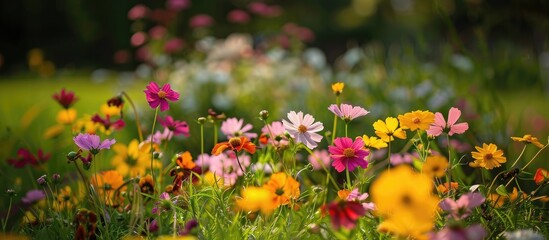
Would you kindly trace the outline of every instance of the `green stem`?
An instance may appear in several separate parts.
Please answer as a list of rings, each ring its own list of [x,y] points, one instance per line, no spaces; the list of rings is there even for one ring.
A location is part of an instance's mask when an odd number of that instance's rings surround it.
[[[8,210],[7,213],[5,221],[3,223],[3,232],[6,232],[6,228],[8,220],[10,215],[12,204],[12,199],[14,198],[10,197]]]
[[[391,162],[390,163],[391,155],[391,139],[389,139],[388,146],[388,156],[387,161],[388,159],[388,170],[390,170]]]
[[[345,122],[345,137],[348,137],[348,124],[349,123]]]
[[[525,144],[521,152],[515,161],[510,168],[512,168],[517,164],[519,160],[522,156],[525,151],[527,145]]]
[[[155,111],[155,113],[152,126],[150,141],[150,146],[151,158],[150,165],[151,169],[151,173],[153,180],[153,181],[156,185],[156,178],[154,170],[154,152],[153,139],[155,127],[158,115],[159,110],[159,106],[158,106]]]
[[[217,123],[214,119],[213,127],[214,135],[214,147],[218,142],[218,134]]]
[[[331,181],[335,188],[339,190],[339,187],[336,182],[331,175],[330,172],[324,164],[317,158],[316,160],[321,163],[321,165],[326,173],[327,177],[327,179],[331,180]],[[313,152],[307,147],[304,148],[310,155],[314,156]]]
[[[203,158],[204,158],[203,153],[204,155],[204,124],[200,124],[200,133],[201,149],[201,166],[203,169],[204,165]],[[204,172],[205,171],[201,171],[201,176],[203,179]]]
[[[449,167],[447,173],[447,177],[448,189],[447,196],[450,197],[451,191],[451,183],[452,175],[451,171],[453,167],[453,163],[451,153],[451,148],[450,139],[448,134],[446,134],[447,138],[448,157],[449,163]]]
[[[334,121],[332,135],[331,143],[333,144],[336,134],[337,126],[337,122],[338,116],[334,114]],[[339,95],[337,95],[336,98],[336,105],[340,106],[339,105]]]
[[[547,144],[537,152],[534,156],[521,170],[521,172],[525,170],[539,155],[543,150],[549,146],[549,143]]]
[[[122,93],[126,98],[130,104],[134,113],[135,117],[136,124],[139,137],[140,142],[143,142],[143,136],[139,119],[138,113],[133,102],[129,96],[126,92],[122,91]]]
[[[346,163],[346,172],[347,188],[348,190],[352,190],[351,187],[352,187],[351,184],[350,175],[348,167],[348,163]]]

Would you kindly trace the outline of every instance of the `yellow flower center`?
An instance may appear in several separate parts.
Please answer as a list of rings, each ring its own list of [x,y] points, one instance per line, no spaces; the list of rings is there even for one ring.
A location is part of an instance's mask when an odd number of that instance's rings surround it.
[[[344,148],[343,154],[345,157],[350,158],[357,156],[355,154],[355,153],[354,149],[350,148],[346,148],[345,150]]]
[[[484,160],[491,160],[493,157],[494,156],[490,153],[486,153],[488,154],[484,155]]]
[[[412,118],[414,119],[412,120],[414,124],[419,124],[421,122],[419,118],[418,117],[414,117],[416,118]]]
[[[308,132],[307,131],[307,127],[303,125],[301,125],[298,127],[298,131],[302,133]]]
[[[161,90],[157,93],[158,97],[159,97],[163,99],[166,97],[167,93],[162,90]]]
[[[229,144],[234,148],[235,148],[241,145],[242,143],[240,138],[233,137],[233,139],[232,137],[229,141]]]

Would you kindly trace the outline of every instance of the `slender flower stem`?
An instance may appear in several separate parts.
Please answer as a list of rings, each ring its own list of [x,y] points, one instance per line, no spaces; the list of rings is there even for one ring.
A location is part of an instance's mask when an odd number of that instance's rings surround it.
[[[150,161],[151,169],[151,173],[153,180],[154,183],[156,183],[156,177],[155,175],[153,163],[154,163],[154,152],[153,139],[155,127],[158,115],[159,110],[159,106],[158,106],[155,111],[155,113],[152,126],[150,141],[151,163]]]
[[[348,124],[349,123],[345,122],[345,137],[348,137]]]
[[[126,92],[122,91],[122,93],[126,98],[130,104],[131,108],[132,107],[135,117],[136,124],[139,137],[140,142],[143,142],[143,136],[139,119],[138,113],[135,106],[133,102],[129,96]]]
[[[388,159],[387,157],[388,162],[387,165],[388,163],[387,169],[390,170],[391,162],[390,163],[391,155],[391,139],[389,139],[388,146]]]
[[[275,143],[275,139],[274,139],[275,137],[272,133],[270,126],[266,121],[267,120],[263,120],[264,123],[267,128],[267,129],[269,132],[273,147],[274,146],[276,145]]]
[[[448,192],[448,197],[450,197],[451,191],[451,181],[452,175],[451,171],[453,167],[453,163],[451,153],[451,148],[450,139],[448,134],[446,134],[447,138],[448,157],[449,163],[449,167],[447,173]]]
[[[315,157],[317,162],[321,163],[322,168],[323,168],[326,173],[327,177],[327,179],[331,180],[332,184],[339,190],[339,187],[336,182],[332,177],[329,170],[327,168],[324,164],[319,158]],[[314,156],[312,150],[307,147],[303,148],[311,155]],[[327,180],[326,182],[328,182]]]
[[[3,223],[2,230],[4,232],[6,232],[6,228],[7,224],[11,211],[13,197],[10,196],[8,211],[7,210],[6,218]]]
[[[214,139],[214,147],[218,142],[218,134],[217,123],[215,119],[213,123]]]
[[[333,144],[336,134],[337,126],[337,122],[338,116],[334,114],[334,121],[332,135],[331,143]],[[338,94],[336,97],[336,105],[340,105],[339,104],[340,99]]]
[[[87,190],[88,194],[90,194],[91,193],[89,181],[85,176],[82,170],[79,165],[78,165],[76,161],[72,161],[74,164],[77,170],[77,171],[82,179]]]
[[[242,166],[239,160],[238,153],[236,150],[234,151],[236,158],[237,162],[240,168],[244,175],[246,172]]]
[[[519,160],[522,156],[525,151],[527,145],[525,144],[521,152],[515,161],[510,168],[512,168],[517,164]]]
[[[201,147],[201,166],[203,169],[204,165],[204,155],[203,157],[204,151],[204,124],[200,124],[200,131]],[[204,173],[205,172],[201,171],[202,179]]]
[[[527,164],[522,168],[521,167],[521,172],[525,170],[539,155],[543,150],[549,146],[549,143],[547,144],[537,152]]]
[[[351,190],[351,186],[352,188],[351,184],[350,175],[348,167],[348,161],[346,164],[346,172],[347,188],[349,190]]]

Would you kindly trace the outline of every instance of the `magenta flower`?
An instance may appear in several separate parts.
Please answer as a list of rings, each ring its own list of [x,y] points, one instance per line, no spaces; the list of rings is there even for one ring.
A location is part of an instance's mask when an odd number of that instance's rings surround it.
[[[481,240],[487,238],[487,233],[485,229],[479,224],[475,224],[465,228],[460,227],[448,226],[439,231],[435,233],[431,233],[429,239],[434,240],[445,240],[449,239],[454,240]]]
[[[188,137],[189,135],[189,128],[188,124],[184,121],[175,120],[170,116],[166,116],[165,120],[159,117],[159,120],[160,124],[170,131],[174,136],[182,135]]]
[[[70,108],[78,99],[75,95],[74,92],[68,91],[67,91],[63,88],[60,93],[55,93],[53,96],[54,99],[62,106],[66,109]]]
[[[342,172],[346,167],[349,171],[353,171],[357,166],[364,168],[368,168],[368,163],[365,158],[369,153],[364,148],[364,143],[362,139],[358,138],[354,141],[350,138],[345,137],[343,138],[337,138],[333,141],[335,146],[329,146],[329,151],[333,160],[332,166],[339,172]]]
[[[193,28],[197,28],[208,27],[214,24],[214,20],[211,16],[204,14],[201,14],[194,16],[190,19],[189,24],[190,27]]]
[[[191,4],[190,0],[168,0],[166,3],[166,5],[167,9],[175,11],[180,11],[188,8]]]
[[[34,156],[28,149],[24,148],[19,148],[17,154],[17,158],[9,159],[7,161],[9,164],[16,168],[21,168],[27,165],[31,165],[35,166],[41,163],[48,161],[51,155],[50,153],[44,153],[41,148],[38,150],[37,155],[38,156]]]
[[[155,108],[160,106],[160,111],[165,111],[169,109],[168,101],[177,101],[180,95],[176,92],[171,89],[170,84],[164,84],[161,89],[155,82],[150,82],[144,91],[146,95],[147,100],[151,108]]]
[[[248,138],[249,139],[256,138],[258,134],[254,133],[250,133],[247,131],[249,131],[254,127],[250,124],[245,124],[244,126],[244,120],[242,119],[233,118],[229,118],[221,123],[221,132],[229,139],[233,137],[237,137],[244,136]]]
[[[79,148],[83,150],[87,150],[91,153],[95,155],[96,154],[102,149],[110,149],[110,146],[114,144],[117,141],[114,139],[106,139],[102,142],[100,141],[100,137],[96,135],[85,133],[81,133],[76,136],[73,139],[75,143]]]
[[[176,52],[182,49],[184,45],[184,43],[183,39],[179,38],[173,38],[168,40],[167,40],[164,46],[164,51],[169,54]]]
[[[450,198],[445,199],[439,203],[439,207],[445,211],[449,212],[451,216],[455,219],[464,219],[472,213],[472,209],[481,205],[485,200],[484,196],[481,193],[475,192],[473,193],[468,193],[463,195],[456,201]]]
[[[438,136],[445,130],[449,129],[448,135],[452,136],[454,134],[461,134],[465,132],[469,128],[468,123],[455,123],[461,115],[461,111],[453,106],[449,111],[448,117],[448,121],[446,122],[443,116],[440,112],[435,112],[435,121],[430,127],[427,131],[427,135]]]
[[[128,19],[132,20],[136,20],[141,18],[145,18],[148,14],[150,10],[149,8],[142,4],[138,4],[131,8],[128,13]]]
[[[333,104],[328,107],[328,109],[347,123],[358,117],[367,115],[369,112],[363,108],[362,107],[354,106],[347,104],[342,104],[339,106]]]
[[[330,163],[331,160],[329,152],[326,150],[314,150],[312,155],[308,155],[308,160],[311,164],[313,168],[313,170],[321,170],[328,167]]]
[[[322,136],[316,133],[324,129],[322,122],[314,122],[315,119],[309,114],[304,115],[301,111],[297,113],[295,111],[291,111],[291,112],[287,114],[289,121],[283,120],[283,124],[287,132],[299,143],[304,143],[308,148],[313,149],[317,147],[317,143],[322,140]]]
[[[91,119],[92,122],[101,124],[107,131],[111,129],[118,130],[122,129],[125,125],[125,122],[121,119],[119,119],[115,121],[111,121],[110,116],[106,114],[106,118],[103,118],[101,117],[97,114],[95,114]]]
[[[230,11],[227,16],[228,21],[241,24],[246,23],[250,21],[250,17],[248,13],[242,10],[236,9],[231,11]]]

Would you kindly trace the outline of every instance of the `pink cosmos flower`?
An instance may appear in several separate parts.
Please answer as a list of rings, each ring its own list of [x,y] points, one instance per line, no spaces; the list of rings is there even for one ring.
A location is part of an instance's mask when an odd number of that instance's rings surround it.
[[[297,113],[295,111],[291,111],[291,112],[287,114],[289,121],[283,120],[283,124],[287,132],[298,142],[304,143],[308,148],[313,149],[317,147],[317,143],[322,140],[322,136],[316,133],[324,129],[322,122],[314,122],[315,119],[309,114],[304,115],[301,111]]]
[[[266,17],[274,17],[278,16],[282,13],[282,9],[280,6],[274,5],[270,6],[264,3],[260,2],[251,2],[248,7],[250,11],[251,12],[258,15]]]
[[[165,111],[169,109],[168,100],[173,101],[178,101],[180,94],[172,90],[170,84],[164,84],[161,89],[155,82],[150,82],[144,91],[146,95],[147,100],[151,108],[155,108],[160,106],[160,111]]]
[[[87,150],[91,153],[95,155],[96,154],[102,149],[110,149],[110,146],[114,144],[117,141],[114,139],[105,139],[102,143],[99,136],[92,134],[84,133],[79,133],[78,135],[73,138],[73,139],[75,143],[79,148],[83,150]]]
[[[368,164],[365,158],[369,154],[367,150],[363,149],[364,143],[362,139],[358,138],[354,141],[350,138],[345,137],[343,138],[337,138],[333,141],[335,146],[329,146],[329,151],[333,160],[332,166],[339,172],[342,172],[346,167],[349,171],[353,171],[358,165],[363,168],[367,168]]]
[[[138,4],[131,8],[128,12],[128,19],[133,20],[135,20],[146,17],[150,10],[149,8],[142,4]]]
[[[435,113],[435,121],[430,127],[427,131],[427,135],[438,136],[445,130],[449,129],[448,135],[452,136],[454,134],[461,134],[465,132],[469,128],[468,123],[455,123],[461,115],[461,111],[453,106],[449,111],[448,117],[448,121],[446,122],[443,116],[440,112]]]
[[[184,45],[184,43],[183,39],[179,38],[173,38],[168,40],[167,40],[164,46],[164,51],[169,54],[176,52],[182,49]]]
[[[326,150],[314,150],[312,155],[308,155],[308,160],[311,164],[313,168],[313,170],[323,170],[323,169],[328,167],[330,163],[331,160],[329,152]]]
[[[231,186],[235,184],[239,176],[243,176],[244,173],[239,166],[236,160],[235,152],[228,152],[215,156],[209,156],[209,158],[204,158],[204,160],[209,166],[209,171],[213,173],[217,179],[222,179],[225,186]],[[245,170],[251,164],[250,157],[244,154],[238,157],[241,164]],[[196,164],[200,164],[201,161],[197,161]]]
[[[164,141],[170,141],[173,136],[173,132],[168,129],[169,128],[164,128],[164,130],[162,131],[157,130],[154,134],[147,136],[143,142],[140,144],[146,144],[150,145],[151,141],[156,144],[160,144]]]
[[[171,132],[171,134],[175,136],[182,135],[188,137],[189,135],[189,128],[188,124],[184,121],[175,120],[170,116],[166,116],[165,120],[159,117],[159,123]]]
[[[229,118],[221,123],[221,132],[228,137],[226,138],[229,139],[233,137],[237,137],[244,136],[248,138],[248,139],[257,138],[257,134],[255,133],[251,133],[247,132],[249,131],[254,127],[250,124],[245,124],[244,126],[244,120],[242,119],[233,118]]]
[[[246,12],[242,10],[236,9],[237,10],[233,10],[228,13],[227,18],[230,22],[243,24],[249,22],[250,18],[249,14]]]
[[[164,26],[158,25],[149,30],[149,34],[152,39],[158,40],[163,38],[167,34],[167,30]]]
[[[358,188],[354,188],[349,194],[345,200],[348,201],[352,201],[361,203],[365,210],[368,211],[373,211],[375,208],[375,204],[372,202],[365,202],[369,195],[368,193],[359,194],[361,193],[358,191]]]
[[[455,219],[464,219],[472,213],[472,209],[481,205],[485,200],[484,196],[481,193],[476,192],[472,193],[468,193],[463,195],[456,201],[450,198],[445,199],[439,203],[439,207],[445,211],[450,212],[450,216],[451,216]]]
[[[391,154],[390,161],[391,165],[396,166],[402,164],[411,164],[413,161],[414,156],[412,154],[406,153],[401,154],[397,153]]]
[[[175,11],[180,11],[190,7],[191,3],[190,0],[168,0],[166,3],[166,5],[167,9]]]
[[[265,126],[261,129],[262,133],[261,137],[260,138],[260,143],[265,144],[271,143],[272,144],[274,143],[275,146],[284,146],[288,145],[288,140],[286,137],[285,133],[286,131],[284,126],[282,122],[278,121],[275,121]],[[273,136],[270,135],[272,134]]]
[[[429,239],[434,240],[449,240],[447,239],[456,240],[481,240],[487,238],[487,231],[483,228],[481,224],[476,224],[470,226],[466,228],[456,227],[452,227],[448,226],[436,233],[431,233]]]
[[[214,20],[211,16],[204,14],[200,14],[195,16],[194,16],[190,19],[189,24],[190,27],[193,28],[197,28],[206,27],[210,26],[214,24]]]
[[[354,106],[347,104],[342,104],[339,106],[333,104],[328,107],[328,109],[343,120],[347,122],[347,123],[358,117],[367,115],[369,112],[363,108],[362,107]]]
[[[147,40],[147,34],[143,32],[140,31],[133,34],[130,39],[130,42],[132,46],[137,47],[143,45]]]

